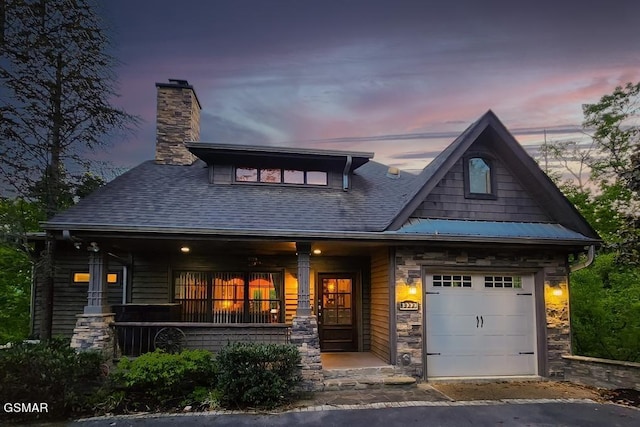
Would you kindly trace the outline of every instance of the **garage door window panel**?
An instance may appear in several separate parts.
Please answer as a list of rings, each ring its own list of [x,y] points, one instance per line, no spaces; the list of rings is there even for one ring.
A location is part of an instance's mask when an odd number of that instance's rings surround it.
[[[468,288],[472,287],[471,275],[433,275],[433,280],[432,282],[434,287],[460,288]]]
[[[522,276],[484,276],[484,284],[485,288],[503,288],[522,289]]]

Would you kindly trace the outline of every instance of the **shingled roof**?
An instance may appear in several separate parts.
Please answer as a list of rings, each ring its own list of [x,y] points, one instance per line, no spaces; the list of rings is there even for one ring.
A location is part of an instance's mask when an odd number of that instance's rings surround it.
[[[159,165],[152,161],[148,161],[122,175],[67,210],[57,215],[45,224],[48,229],[108,229],[114,231],[120,228],[128,231],[165,228],[175,230],[272,230],[378,232],[383,231],[399,205],[405,204],[408,192],[417,176],[402,172],[396,180],[387,176],[388,167],[376,162],[370,161],[354,171],[351,186],[348,192],[329,188],[256,185],[209,185],[207,166],[200,160],[190,166]]]
[[[415,233],[406,233],[402,227],[419,204],[486,128],[491,128],[501,141],[501,155],[507,156],[524,182],[533,182],[535,197],[550,205],[546,207],[556,217],[557,223],[580,234],[584,239],[574,236],[568,240],[592,243],[600,239],[597,234],[530,157],[494,114],[489,111],[465,130],[461,135],[416,176],[402,171],[398,177],[389,178],[387,166],[368,160],[369,153],[362,153],[362,163],[353,172],[351,186],[347,192],[333,188],[268,185],[213,185],[209,183],[207,164],[201,159],[189,166],[159,164],[148,161],[122,175],[44,224],[44,229],[122,232],[184,233],[217,235],[242,234],[269,237],[290,237],[347,236],[373,239],[377,238],[420,239]],[[207,151],[205,145],[198,143],[191,148]],[[433,234],[425,232],[423,238],[433,238]]]

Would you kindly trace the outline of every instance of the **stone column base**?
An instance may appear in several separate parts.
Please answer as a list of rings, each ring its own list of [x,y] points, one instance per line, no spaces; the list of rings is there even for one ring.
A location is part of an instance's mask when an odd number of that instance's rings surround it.
[[[102,352],[105,357],[110,360],[114,357],[115,337],[115,332],[111,325],[115,319],[115,313],[106,313],[102,314],[81,314],[76,316],[77,320],[71,341],[71,347],[79,351],[88,351],[90,350]]]
[[[322,371],[322,364],[320,354],[318,327],[316,316],[310,316],[294,316],[293,321],[291,335],[291,343],[297,346],[301,356],[301,368],[302,382],[301,387],[303,391],[319,391],[323,389],[324,377]]]

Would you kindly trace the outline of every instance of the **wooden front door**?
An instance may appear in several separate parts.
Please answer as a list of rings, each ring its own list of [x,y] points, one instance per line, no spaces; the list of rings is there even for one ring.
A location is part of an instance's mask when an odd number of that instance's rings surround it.
[[[355,304],[354,298],[355,292],[355,274],[320,274],[318,286],[318,317],[320,346],[322,351],[357,351]]]

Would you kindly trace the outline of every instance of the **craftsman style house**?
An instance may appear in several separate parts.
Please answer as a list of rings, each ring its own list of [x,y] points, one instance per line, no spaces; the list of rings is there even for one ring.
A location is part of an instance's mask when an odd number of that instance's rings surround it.
[[[372,161],[373,153],[199,142],[200,103],[188,82],[174,79],[157,85],[158,97],[156,159],[137,166],[43,225],[58,237],[53,308],[53,333],[73,336],[72,346],[103,348],[134,355],[158,347],[199,347],[214,350],[232,340],[291,342],[300,347],[305,368],[311,371],[321,366],[321,352],[366,352],[416,378],[534,376],[562,376],[561,354],[570,353],[568,302],[570,261],[600,241],[597,235],[490,110],[483,115],[416,176]],[[36,286],[36,306],[43,299]]]

